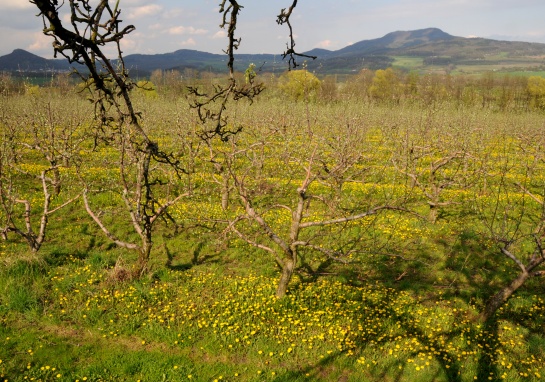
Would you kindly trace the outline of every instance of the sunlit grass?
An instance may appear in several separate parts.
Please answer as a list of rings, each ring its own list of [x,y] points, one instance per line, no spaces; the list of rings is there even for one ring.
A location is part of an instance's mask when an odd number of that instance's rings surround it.
[[[545,354],[540,350],[526,346],[529,334],[525,326],[509,321],[509,315],[518,313],[524,304],[524,319],[543,323],[545,316],[545,301],[539,295],[515,299],[503,309],[497,327],[492,330],[472,323],[476,312],[473,306],[438,295],[434,301],[426,301],[409,292],[398,291],[378,283],[360,287],[324,280],[313,283],[296,283],[285,300],[278,300],[274,297],[275,279],[259,276],[225,276],[203,270],[167,271],[159,280],[134,283],[113,283],[110,278],[112,270],[95,268],[83,261],[74,259],[71,264],[48,273],[51,291],[43,302],[44,320],[35,329],[22,327],[22,333],[2,329],[8,337],[2,338],[6,350],[1,353],[3,373],[10,375],[19,369],[26,378],[57,378],[71,380],[82,377],[81,366],[54,360],[46,354],[58,345],[40,339],[36,332],[33,341],[27,332],[44,330],[64,342],[71,337],[78,341],[126,346],[133,352],[152,352],[164,348],[171,356],[172,367],[162,371],[174,379],[180,370],[190,370],[195,380],[205,380],[206,373],[199,372],[199,360],[189,355],[196,350],[203,358],[218,353],[224,354],[224,360],[238,360],[234,366],[240,378],[251,381],[260,369],[264,378],[283,375],[296,365],[312,366],[328,358],[332,365],[351,365],[353,378],[374,378],[383,372],[398,374],[403,381],[438,374],[444,377],[458,372],[465,379],[478,372],[478,361],[485,356],[492,360],[497,374],[508,380],[517,380],[521,377],[535,378],[544,373]],[[8,315],[2,321],[10,327],[16,316]],[[138,377],[139,373],[123,375]]]
[[[238,105],[232,122],[244,124],[244,131],[228,143],[213,141],[213,150],[227,154],[252,147],[232,163],[253,197],[253,205],[277,234],[288,237],[299,188],[307,177],[309,165],[317,175],[306,192],[314,198],[303,216],[303,222],[316,222],[366,211],[370,207],[389,203],[400,208],[335,226],[307,230],[299,239],[348,251],[347,265],[340,265],[317,252],[301,250],[299,266],[284,300],[274,298],[279,273],[271,255],[226,232],[227,222],[246,213],[231,183],[227,209],[220,206],[222,176],[211,163],[210,154],[191,133],[195,123],[190,117],[180,117],[175,105],[160,99],[150,101],[144,124],[161,146],[179,152],[186,171],[176,175],[168,166],[157,165],[155,195],[160,202],[190,190],[187,197],[168,208],[168,216],[156,226],[150,274],[136,280],[129,277],[134,254],[113,246],[92,223],[78,200],[51,219],[48,237],[41,254],[30,255],[21,239],[12,233],[0,245],[0,379],[12,381],[135,381],[296,380],[403,381],[542,380],[545,374],[544,303],[540,278],[531,280],[498,313],[496,322],[486,326],[475,320],[487,298],[510,279],[518,269],[502,255],[483,220],[501,212],[528,214],[519,222],[510,215],[502,219],[504,233],[530,232],[515,249],[533,250],[532,227],[542,207],[529,192],[542,196],[544,162],[540,147],[542,115],[531,113],[513,116],[479,109],[457,110],[447,105],[431,110],[401,105],[397,108],[353,103],[309,106],[313,114],[310,129],[304,104],[287,105],[269,99],[250,108]],[[124,207],[119,177],[119,151],[90,138],[75,151],[73,160],[59,167],[64,184],[60,195],[54,197],[55,206],[89,186],[91,204],[114,232],[132,238],[130,215]],[[19,196],[28,198],[34,211],[38,212],[44,198],[36,176],[48,167],[34,151],[24,149],[11,179]],[[431,183],[430,167],[449,154],[463,149],[469,156],[441,169]],[[428,219],[431,186],[438,186],[441,207],[435,222]],[[249,220],[241,224],[258,243],[274,246]],[[331,170],[354,157],[359,158],[337,178],[328,176]],[[354,141],[343,142],[345,127],[356,125]],[[17,217],[23,222],[23,208],[15,206]],[[522,139],[529,130],[538,138]],[[407,176],[411,170],[423,186]],[[40,222],[38,213],[31,216],[32,224]],[[0,210],[0,223],[6,216],[6,208]],[[257,144],[266,135],[269,139],[265,145]],[[312,163],[311,151],[321,159]],[[15,102],[1,106],[16,109]]]

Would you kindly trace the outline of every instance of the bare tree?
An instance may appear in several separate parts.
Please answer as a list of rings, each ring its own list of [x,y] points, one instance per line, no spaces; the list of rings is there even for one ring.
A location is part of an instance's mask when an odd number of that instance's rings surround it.
[[[219,27],[227,29],[228,44],[225,53],[228,57],[227,65],[229,72],[229,77],[227,85],[215,84],[211,93],[206,93],[199,89],[199,87],[189,86],[188,89],[192,98],[190,105],[196,112],[202,126],[201,137],[206,140],[218,137],[225,142],[229,137],[241,131],[242,127],[238,126],[233,129],[228,128],[228,117],[226,111],[229,100],[237,101],[242,99],[246,99],[253,103],[254,98],[264,90],[263,84],[255,81],[256,75],[254,71],[254,66],[250,65],[246,72],[246,83],[241,84],[236,80],[234,68],[234,53],[240,46],[241,39],[235,37],[235,33],[239,14],[243,7],[236,0],[221,0],[219,12],[222,14],[222,22]]]
[[[242,125],[229,127],[227,108],[229,101],[237,102],[243,100],[253,103],[254,99],[265,89],[263,82],[258,82],[254,64],[250,64],[244,74],[245,83],[238,81],[234,70],[235,52],[240,46],[241,38],[237,38],[235,34],[239,15],[243,7],[237,0],[221,0],[219,12],[223,15],[220,27],[227,30],[228,45],[224,51],[228,58],[227,64],[229,75],[227,86],[215,83],[211,92],[205,92],[197,86],[187,86],[191,96],[190,107],[195,110],[201,126],[200,136],[207,142],[210,152],[210,160],[213,165],[215,173],[219,175],[220,179],[222,199],[222,209],[227,209],[231,187],[230,178],[226,168],[212,148],[211,140],[217,136],[226,143],[230,137],[242,131]],[[295,52],[295,42],[293,30],[290,20],[291,15],[297,4],[297,0],[294,0],[289,8],[283,8],[277,18],[277,24],[288,26],[290,40],[284,53],[283,58],[289,57],[288,64],[289,69],[295,69],[298,65],[295,60],[296,56],[312,58],[317,58]]]
[[[470,174],[467,173],[467,159],[472,156],[464,151],[460,151],[441,153],[441,150],[434,150],[428,147],[412,147],[408,156],[408,161],[403,168],[394,160],[397,169],[408,177],[411,181],[411,186],[417,188],[424,196],[429,206],[428,218],[430,222],[435,223],[440,215],[442,209],[448,206],[461,203],[454,200],[450,199],[444,197],[444,191],[450,188],[458,190],[467,188],[470,183],[466,180]],[[422,167],[421,163],[430,162]]]
[[[90,189],[86,186],[83,195],[87,211],[104,233],[119,246],[137,250],[142,270],[151,250],[153,224],[166,208],[179,199],[181,194],[160,203],[153,190],[158,184],[152,177],[153,162],[171,166],[178,174],[185,173],[177,158],[160,150],[158,144],[150,139],[140,122],[140,116],[133,106],[129,91],[135,86],[130,79],[121,52],[120,41],[136,28],[132,25],[121,27],[119,0],[112,6],[108,0],[93,2],[89,0],[68,0],[67,4],[52,0],[29,0],[40,10],[44,25],[44,33],[54,39],[54,52],[63,56],[71,63],[84,64],[89,71],[89,77],[81,76],[94,103],[98,125],[95,141],[111,143],[119,150],[119,165],[124,203],[130,215],[132,224],[142,241],[141,245],[132,244],[119,239],[109,230],[90,206],[88,195]],[[253,64],[246,70],[244,85],[237,82],[234,73],[234,53],[242,41],[234,35],[242,6],[235,0],[224,0],[219,4],[222,17],[222,27],[227,29],[228,45],[225,52],[228,57],[229,80],[227,86],[215,85],[212,93],[208,94],[195,87],[188,89],[193,96],[191,105],[196,111],[203,128],[200,136],[206,140],[217,137],[224,141],[241,130],[240,126],[229,129],[225,110],[229,100],[247,99],[251,102],[264,88],[262,84],[254,81],[256,76]],[[288,24],[291,42],[283,57],[290,57],[289,66],[296,67],[295,55],[304,56],[296,53],[290,17],[297,4],[295,0],[287,10],[283,9],[278,17],[278,24]],[[104,47],[114,45],[117,51],[117,62],[111,61],[104,52]],[[68,8],[70,19],[68,28],[63,24],[61,10]],[[133,181],[127,179],[132,175]],[[223,171],[220,166],[217,171]]]
[[[366,252],[365,244],[370,235],[366,235],[379,212],[387,210],[402,210],[402,200],[382,198],[380,193],[366,192],[367,187],[372,186],[367,179],[376,174],[364,165],[365,141],[366,130],[361,125],[349,125],[339,129],[332,127],[328,132],[313,130],[304,134],[295,126],[288,131],[270,127],[270,131],[255,132],[254,139],[243,134],[232,141],[230,147],[222,150],[223,164],[229,171],[238,203],[232,204],[242,206],[242,211],[229,218],[227,231],[234,233],[241,240],[272,255],[281,270],[276,296],[283,297],[302,256],[316,256],[335,262],[350,263]]]
[[[34,102],[30,105],[19,102],[18,108],[10,111],[10,116],[2,118],[3,132],[2,146],[0,150],[0,202],[2,210],[2,238],[7,239],[8,232],[13,232],[25,239],[32,252],[38,252],[45,240],[50,215],[75,201],[81,195],[64,196],[70,192],[61,194],[61,187],[67,176],[61,176],[61,169],[71,166],[84,139],[81,123],[78,119],[81,115],[72,117],[71,121],[60,123],[59,115],[55,113],[50,101],[44,105]],[[23,190],[36,181],[41,192],[29,194]],[[31,169],[26,166],[38,159],[37,169]],[[42,197],[41,207],[35,207]],[[45,114],[41,108],[45,108]]]
[[[467,137],[466,126],[460,121],[461,126],[444,129],[444,124],[448,123],[439,112],[430,109],[425,116],[419,116],[419,120],[408,122],[406,127],[401,128],[397,127],[385,130],[392,153],[392,163],[397,170],[407,178],[407,187],[413,189],[416,197],[424,199],[429,208],[427,215],[430,222],[435,223],[445,209],[450,206],[463,204],[463,200],[452,196],[475,185],[483,172],[482,163],[476,157],[481,149]]]
[[[84,180],[85,186],[83,197],[85,209],[104,234],[117,246],[137,251],[138,259],[134,273],[135,276],[139,276],[146,272],[153,244],[153,237],[154,227],[159,218],[166,212],[167,208],[174,204],[183,197],[188,196],[190,191],[176,195],[170,195],[171,191],[168,186],[172,180],[162,181],[156,174],[152,180],[150,167],[151,157],[144,152],[127,149],[130,144],[120,136],[120,140],[116,144],[120,152],[118,163],[120,182],[120,194],[132,228],[139,238],[138,244],[130,240],[122,240],[110,230],[100,217],[101,213],[96,213],[90,204],[88,195],[90,191],[89,183]],[[158,195],[157,186],[166,186],[167,190]]]
[[[140,122],[140,115],[134,108],[130,93],[134,86],[124,62],[120,45],[121,40],[136,28],[132,25],[121,28],[119,1],[112,6],[108,0],[93,2],[89,0],[69,0],[67,4],[52,0],[30,0],[39,10],[44,22],[44,34],[54,38],[53,44],[55,55],[60,54],[70,62],[85,65],[89,72],[88,77],[80,75],[85,84],[85,88],[95,106],[96,119],[99,123],[95,131],[95,142],[108,144],[113,143],[113,147],[117,149],[123,200],[134,229],[141,239],[141,246],[121,240],[111,233],[90,206],[88,195],[90,191],[86,184],[83,198],[87,211],[103,232],[118,245],[127,248],[137,250],[139,254],[137,271],[140,275],[146,267],[152,245],[152,234],[154,221],[185,193],[160,202],[153,189],[162,184],[153,177],[152,171],[155,165],[167,165],[179,175],[185,172],[175,155],[161,151],[158,144],[150,139]],[[104,47],[111,45],[117,50],[117,60],[113,63],[104,52]],[[61,11],[69,7],[70,24],[68,28],[64,26]]]
[[[295,41],[293,29],[290,18],[294,10],[297,5],[298,0],[293,0],[293,1],[290,7],[281,9],[280,13],[277,17],[277,22],[280,26],[286,24],[289,29],[289,37],[290,41],[286,45],[286,49],[283,54],[283,59],[289,57],[288,62],[288,66],[289,70],[297,68],[298,64],[296,61],[296,57],[303,57],[307,58],[316,59],[317,57],[296,52],[295,47]]]
[[[544,171],[545,162],[542,152],[535,152],[527,156],[535,159],[526,164],[526,173],[515,177],[523,180],[513,180],[513,170],[520,167],[522,159],[507,160],[502,164],[499,183],[495,192],[493,205],[482,207],[483,218],[486,224],[491,238],[496,244],[499,252],[509,260],[512,266],[509,270],[516,271],[516,275],[510,278],[507,285],[503,285],[487,302],[479,317],[480,321],[487,321],[492,319],[499,308],[505,304],[511,296],[529,280],[535,277],[545,276],[543,266],[545,262],[545,186],[542,181],[542,176],[536,176]]]

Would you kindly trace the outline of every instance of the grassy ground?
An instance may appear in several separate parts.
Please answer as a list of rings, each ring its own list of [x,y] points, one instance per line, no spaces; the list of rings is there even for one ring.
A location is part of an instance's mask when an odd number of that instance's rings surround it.
[[[78,201],[51,216],[47,242],[38,254],[31,254],[22,240],[14,234],[0,244],[0,377],[9,381],[431,381],[538,381],[545,377],[545,304],[542,279],[532,279],[498,312],[496,320],[484,325],[476,320],[487,298],[518,272],[498,250],[484,221],[506,206],[506,214],[521,211],[532,218],[540,206],[513,183],[524,181],[527,189],[539,193],[544,182],[540,152],[542,115],[531,113],[511,114],[471,108],[459,109],[446,105],[433,108],[343,103],[328,105],[287,104],[271,100],[236,108],[236,120],[248,127],[238,142],[245,145],[268,136],[270,160],[259,167],[265,176],[251,188],[258,209],[278,205],[270,190],[279,191],[282,204],[289,205],[291,192],[306,172],[296,155],[309,155],[309,143],[323,144],[323,167],[334,168],[342,128],[357,125],[355,149],[365,154],[354,170],[353,180],[343,186],[342,208],[403,197],[410,214],[389,211],[369,221],[345,226],[332,237],[314,238],[324,245],[349,242],[359,250],[353,264],[346,265],[302,251],[299,267],[284,300],[273,297],[280,272],[269,254],[225,233],[220,220],[240,212],[235,198],[227,212],[218,207],[218,197],[208,161],[196,164],[195,195],[172,207],[173,222],[158,225],[149,273],[137,280],[129,276],[137,254],[113,246],[94,225]],[[88,152],[90,145],[82,148],[84,175],[97,185],[91,201],[117,235],[135,240],[116,188],[115,153],[107,149]],[[172,126],[191,126],[192,120],[182,118],[172,103],[159,99],[147,101],[144,122],[166,144],[176,145],[184,138],[173,133]],[[432,222],[425,188],[411,187],[402,171],[412,171],[421,183],[460,179],[443,187],[441,200],[447,203]],[[444,167],[432,180],[429,166],[462,148],[474,155]],[[27,161],[22,186],[40,204],[40,188],[28,174],[41,164]],[[290,215],[272,211],[265,216],[276,231],[284,235]],[[66,169],[66,197],[77,193],[79,184],[73,173]],[[308,192],[329,197],[332,186],[324,181],[316,183]],[[14,114],[27,101],[22,100],[2,106]],[[283,131],[290,140],[273,141],[269,132]],[[255,171],[254,162],[240,162],[237,171]],[[520,231],[530,229],[535,221],[529,218],[515,228]],[[406,143],[412,143],[411,158],[402,155]],[[531,238],[514,249],[531,248]],[[505,214],[504,228],[512,225]],[[313,136],[305,135],[311,123]],[[354,181],[356,174],[366,181]]]
[[[22,259],[8,267],[2,275],[4,289],[1,334],[3,345],[0,351],[2,375],[9,380],[154,380],[262,380],[279,381],[302,380],[482,380],[483,375],[510,380],[538,380],[543,372],[543,340],[542,325],[545,312],[545,302],[542,297],[523,294],[514,299],[502,311],[495,327],[483,327],[472,322],[476,314],[474,305],[440,290],[423,295],[373,282],[352,285],[330,279],[321,279],[314,282],[296,281],[285,301],[274,298],[275,279],[257,275],[238,276],[225,265],[215,265],[209,259],[188,269],[184,258],[169,270],[159,269],[153,276],[134,282],[119,281],[119,270],[104,267],[103,259],[96,255],[89,258],[71,258],[60,267]]]
[[[423,68],[423,59],[418,57],[404,56],[395,56],[392,65],[394,67],[400,67],[409,70],[419,70]]]
[[[494,72],[498,74],[520,75],[527,76],[543,76],[542,65],[541,61],[535,60],[533,64],[526,60],[508,59],[500,55],[487,57],[480,62],[471,64],[454,62],[450,67],[446,65],[425,65],[422,58],[409,56],[399,56],[393,57],[394,60],[392,64],[393,67],[409,71],[418,71],[423,73],[438,72],[442,73],[447,71],[453,74],[458,74],[481,75],[486,72]]]

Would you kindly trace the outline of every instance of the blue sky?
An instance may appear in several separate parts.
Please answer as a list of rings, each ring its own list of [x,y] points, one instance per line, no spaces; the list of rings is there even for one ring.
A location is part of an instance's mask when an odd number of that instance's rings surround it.
[[[359,41],[381,37],[387,33],[399,30],[412,30],[430,27],[437,27],[452,35],[466,37],[480,37],[545,43],[545,0],[370,0],[366,1],[346,0],[299,0],[291,20],[296,34],[297,50],[304,51],[318,47],[335,50]],[[217,0],[121,0],[122,18],[124,23],[136,25],[136,31],[127,37],[123,44],[124,54],[139,53],[149,54],[170,52],[180,49],[193,49],[217,53],[226,47],[225,34],[219,27],[221,19]],[[239,53],[282,53],[287,43],[287,27],[278,26],[275,21],[280,9],[289,6],[291,0],[238,0],[244,7],[240,16],[237,35],[243,37]],[[21,48],[47,58],[52,57],[50,40],[41,33],[42,24],[33,5],[26,0],[0,0],[0,56],[10,53],[13,49]]]

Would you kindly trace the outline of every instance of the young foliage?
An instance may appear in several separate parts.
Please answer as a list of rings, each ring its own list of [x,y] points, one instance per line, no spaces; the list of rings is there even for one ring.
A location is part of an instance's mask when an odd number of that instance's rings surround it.
[[[279,88],[287,97],[296,101],[303,101],[301,100],[311,101],[316,100],[318,94],[321,88],[321,81],[313,74],[305,70],[297,70],[293,71],[288,71],[281,76],[279,80]]]

